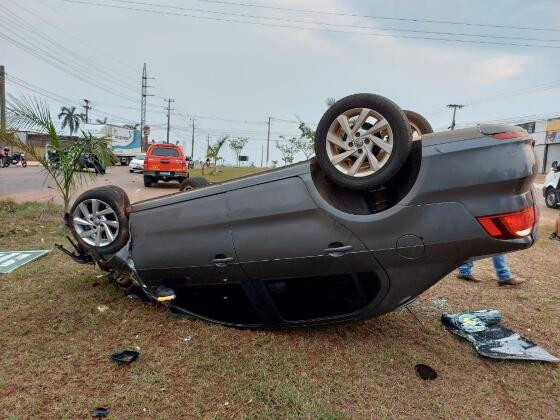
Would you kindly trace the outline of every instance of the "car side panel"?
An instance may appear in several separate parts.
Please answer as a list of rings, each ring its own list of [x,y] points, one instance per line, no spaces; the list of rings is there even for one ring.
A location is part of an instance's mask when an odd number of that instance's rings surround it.
[[[240,281],[245,277],[235,259],[235,253],[228,221],[225,194],[218,194],[198,199],[192,200],[130,214],[131,236],[133,240],[132,255],[136,268],[146,283],[154,283],[179,279],[190,284],[218,283],[226,281]],[[234,259],[225,267],[216,267],[213,260],[218,257]]]

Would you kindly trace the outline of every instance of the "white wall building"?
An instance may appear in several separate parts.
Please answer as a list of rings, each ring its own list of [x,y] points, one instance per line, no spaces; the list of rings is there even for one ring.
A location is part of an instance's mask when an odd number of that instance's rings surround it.
[[[537,155],[540,167],[540,171],[544,173],[548,172],[553,161],[560,161],[560,117],[545,119],[533,121],[524,121],[514,124],[524,128],[531,134],[535,140],[535,146],[534,148]]]

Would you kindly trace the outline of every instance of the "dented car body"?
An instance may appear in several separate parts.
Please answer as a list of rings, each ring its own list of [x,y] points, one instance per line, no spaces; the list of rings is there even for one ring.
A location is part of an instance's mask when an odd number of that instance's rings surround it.
[[[424,135],[414,143],[406,162],[396,176],[381,188],[358,190],[343,188],[327,178],[315,159],[246,177],[129,205],[126,214],[128,241],[118,250],[107,255],[90,252],[103,269],[125,277],[143,289],[147,295],[180,312],[227,325],[245,327],[279,327],[321,324],[368,318],[389,312],[408,303],[467,260],[529,248],[538,237],[533,181],[538,169],[532,139],[518,127],[482,125],[478,127]],[[172,292],[159,300],[161,288]]]

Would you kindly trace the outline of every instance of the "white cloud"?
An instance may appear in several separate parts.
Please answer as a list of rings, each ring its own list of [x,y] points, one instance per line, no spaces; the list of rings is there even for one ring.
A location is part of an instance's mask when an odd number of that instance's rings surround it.
[[[491,84],[506,81],[522,74],[528,68],[529,62],[529,58],[525,56],[513,55],[501,55],[499,56],[493,57],[478,61],[472,65],[471,69],[472,71],[470,76],[473,81],[482,84]]]

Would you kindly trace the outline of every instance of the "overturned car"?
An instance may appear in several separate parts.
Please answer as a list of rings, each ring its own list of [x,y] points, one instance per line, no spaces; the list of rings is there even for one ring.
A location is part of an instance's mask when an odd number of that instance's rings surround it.
[[[416,113],[401,110],[394,102],[374,94],[355,94],[342,99],[329,108],[318,124],[315,142],[316,157],[308,161],[217,184],[192,183],[195,187],[180,193],[130,204],[124,191],[116,187],[103,187],[83,192],[72,207],[69,220],[81,259],[90,258],[125,286],[139,286],[146,295],[179,312],[231,326],[253,327],[321,324],[372,317],[402,307],[468,259],[529,248],[537,238],[537,212],[532,184],[538,170],[532,140],[519,126],[486,125],[434,134],[428,122]]]

